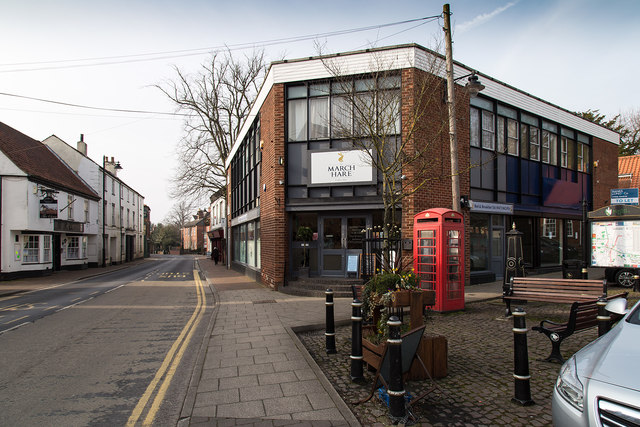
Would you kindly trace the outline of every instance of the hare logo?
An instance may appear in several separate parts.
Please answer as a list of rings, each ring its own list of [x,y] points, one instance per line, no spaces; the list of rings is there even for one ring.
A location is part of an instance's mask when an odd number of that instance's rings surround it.
[[[344,154],[342,153],[338,153],[338,157],[339,155],[338,160],[339,162],[343,162],[344,158]]]

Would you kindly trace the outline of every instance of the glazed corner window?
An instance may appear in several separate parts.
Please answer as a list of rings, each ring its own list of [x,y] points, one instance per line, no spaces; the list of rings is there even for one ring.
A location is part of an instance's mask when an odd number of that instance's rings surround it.
[[[309,98],[309,116],[310,120],[309,133],[309,139],[313,140],[329,138],[329,97],[321,97],[319,98]]]
[[[480,147],[480,110],[471,107],[470,112],[470,145],[474,147]]]
[[[22,263],[35,263],[39,262],[39,236],[35,235],[23,235],[23,256]]]
[[[495,149],[495,129],[494,114],[486,110],[482,110],[482,148],[493,150]]]

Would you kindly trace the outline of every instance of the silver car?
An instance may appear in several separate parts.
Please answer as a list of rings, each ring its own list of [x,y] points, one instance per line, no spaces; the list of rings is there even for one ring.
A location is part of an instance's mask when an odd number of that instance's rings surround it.
[[[640,370],[637,365],[640,360],[640,302],[638,302],[614,328],[573,355],[561,368],[554,390],[552,401],[553,424],[558,427],[571,426],[640,426]],[[606,306],[612,312],[624,313],[626,308],[626,300],[619,300],[625,304],[622,308],[611,303]]]

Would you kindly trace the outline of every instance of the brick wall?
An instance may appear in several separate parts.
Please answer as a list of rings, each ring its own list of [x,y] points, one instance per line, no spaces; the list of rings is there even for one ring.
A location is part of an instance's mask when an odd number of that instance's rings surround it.
[[[261,239],[261,279],[263,283],[276,290],[284,284],[288,261],[288,224],[285,209],[285,185],[281,185],[280,181],[284,182],[286,165],[279,165],[280,157],[285,158],[284,99],[284,85],[278,84],[273,86],[260,111],[260,139],[263,144],[262,153],[260,193]],[[265,185],[267,190],[262,190]]]
[[[444,80],[416,69],[404,69],[402,75],[403,101],[402,106],[403,128],[403,139],[407,141],[406,149],[411,153],[428,147],[422,159],[404,168],[403,173],[408,177],[405,181],[411,188],[420,187],[414,193],[404,198],[402,205],[402,231],[404,238],[413,238],[413,216],[424,210],[439,207],[452,209],[451,163],[448,113],[445,94],[446,88]],[[469,99],[466,92],[457,86],[456,95],[456,128],[458,151],[458,171],[452,172],[458,174],[460,183],[460,195],[469,195]],[[405,264],[412,263],[412,251],[403,251],[403,260]],[[417,126],[412,133],[405,131],[411,127],[413,121]],[[465,228],[468,228],[469,216],[467,211],[465,215]],[[469,270],[468,265],[466,269],[466,281],[468,282]],[[469,244],[466,240],[465,254],[469,249]]]
[[[593,195],[593,211],[610,204],[610,189],[618,187],[618,146],[594,137],[593,140],[592,163]],[[595,162],[599,165],[597,167],[593,166]]]

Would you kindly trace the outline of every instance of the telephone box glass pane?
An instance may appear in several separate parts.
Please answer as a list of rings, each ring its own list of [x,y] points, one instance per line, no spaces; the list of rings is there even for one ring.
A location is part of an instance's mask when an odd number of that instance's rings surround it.
[[[424,238],[435,238],[435,230],[420,230],[419,233],[419,237]]]

